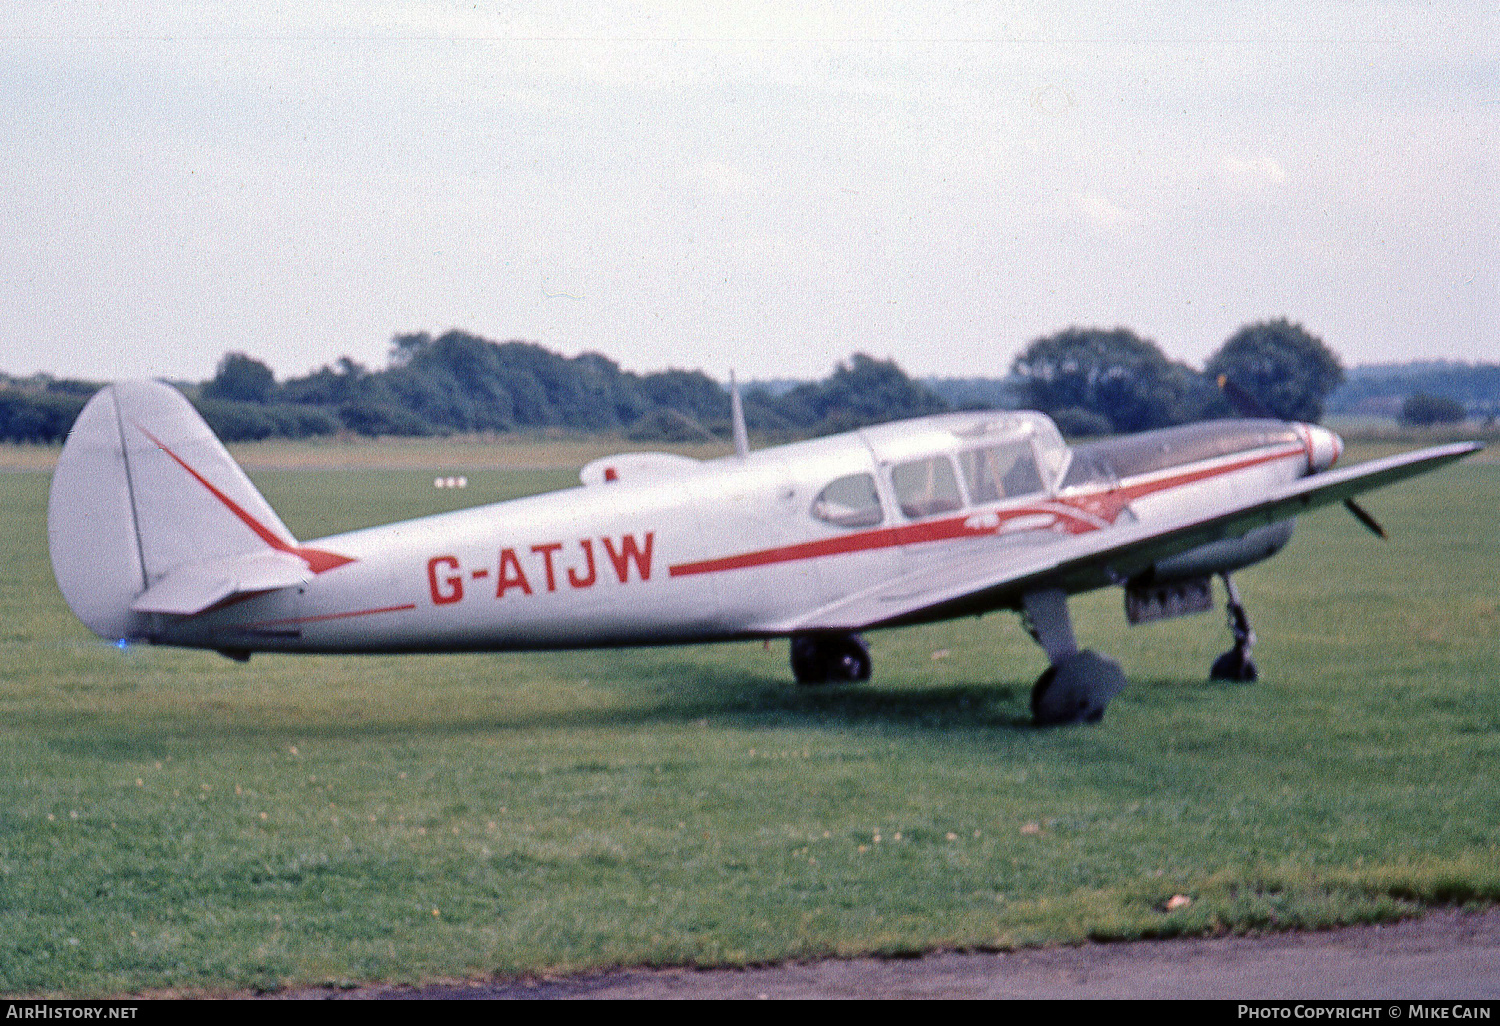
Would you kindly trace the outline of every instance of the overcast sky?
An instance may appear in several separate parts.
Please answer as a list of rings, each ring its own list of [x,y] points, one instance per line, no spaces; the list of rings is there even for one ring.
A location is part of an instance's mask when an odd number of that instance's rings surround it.
[[[598,349],[630,369],[701,368],[715,377],[820,376],[854,350],[893,357],[914,374],[1001,376],[1029,340],[1071,325],[1127,326],[1196,364],[1244,322],[1286,315],[1322,337],[1350,364],[1429,358],[1500,360],[1500,16],[1495,2],[1133,4],[1123,17],[1094,0],[1045,5],[974,2],[889,5],[745,2],[636,4],[258,2],[207,4],[10,1],[0,42],[0,371],[77,376],[207,378],[226,350],[257,355],[285,378],[347,355],[383,367],[393,333],[458,327],[495,339],[526,338],[569,354]]]

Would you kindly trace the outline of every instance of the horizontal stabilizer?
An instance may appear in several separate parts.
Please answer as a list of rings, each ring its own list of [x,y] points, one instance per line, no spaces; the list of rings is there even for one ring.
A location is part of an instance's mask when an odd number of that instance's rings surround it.
[[[157,613],[187,616],[202,612],[235,598],[259,594],[306,583],[312,576],[307,564],[297,557],[281,552],[267,551],[180,566],[157,581],[134,601],[129,608],[139,613]]]

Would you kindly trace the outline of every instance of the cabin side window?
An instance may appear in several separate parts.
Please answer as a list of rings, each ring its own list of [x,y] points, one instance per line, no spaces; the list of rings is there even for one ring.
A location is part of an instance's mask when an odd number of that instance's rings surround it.
[[[909,518],[919,518],[961,509],[963,502],[952,463],[945,456],[935,456],[899,464],[892,471],[892,482],[902,513]]]
[[[879,525],[884,519],[873,475],[861,473],[839,478],[827,485],[818,495],[812,504],[811,511],[814,517],[840,527],[862,527]]]
[[[977,504],[1041,492],[1044,488],[1031,447],[1026,441],[1019,441],[1006,444],[966,450],[958,455],[972,501]]]

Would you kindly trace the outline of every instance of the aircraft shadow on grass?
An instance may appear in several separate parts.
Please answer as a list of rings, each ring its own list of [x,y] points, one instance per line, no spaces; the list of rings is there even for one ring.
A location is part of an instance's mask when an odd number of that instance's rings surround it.
[[[924,687],[795,687],[776,676],[680,661],[643,667],[600,684],[618,700],[603,708],[591,705],[507,714],[477,704],[471,715],[402,718],[398,715],[376,715],[331,723],[324,714],[306,723],[268,722],[241,722],[224,719],[223,710],[187,709],[168,718],[157,714],[150,723],[128,723],[106,715],[84,723],[76,710],[31,720],[56,754],[120,761],[158,760],[190,751],[209,752],[237,742],[282,746],[290,736],[303,743],[381,740],[393,743],[490,737],[529,731],[640,729],[698,726],[796,730],[835,730],[846,727],[891,729],[914,735],[959,735],[1000,730],[1022,735],[1047,730],[1036,726],[1025,701],[1031,685],[1023,680],[997,684],[971,680]],[[1141,695],[1170,691],[1173,703],[1221,691],[1226,685],[1198,680],[1164,679],[1137,681],[1130,690]],[[510,683],[496,685],[494,700],[503,706]],[[257,709],[235,709],[234,716],[256,716]]]

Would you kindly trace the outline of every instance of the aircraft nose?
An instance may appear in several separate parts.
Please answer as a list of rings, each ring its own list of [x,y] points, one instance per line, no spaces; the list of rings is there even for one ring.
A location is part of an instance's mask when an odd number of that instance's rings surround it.
[[[1318,425],[1302,424],[1301,427],[1308,442],[1309,468],[1310,472],[1317,472],[1327,470],[1338,460],[1343,450],[1343,441],[1337,433]]]

